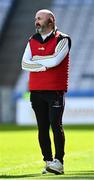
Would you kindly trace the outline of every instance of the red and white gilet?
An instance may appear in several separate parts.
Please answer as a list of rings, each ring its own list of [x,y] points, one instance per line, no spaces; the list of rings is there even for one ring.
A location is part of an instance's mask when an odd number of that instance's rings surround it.
[[[69,53],[68,53],[61,63],[58,65],[52,68],[47,69],[47,71],[37,72],[30,72],[29,79],[29,90],[60,90],[67,91],[68,85],[68,81],[69,63]],[[58,42],[62,39],[66,37],[68,38],[69,44],[69,48],[70,50],[71,42],[70,37],[68,36],[63,36],[59,31],[55,31],[57,32],[53,33],[48,37],[47,37],[45,41],[43,41],[40,35],[41,34],[36,34],[31,37],[29,41],[31,50],[32,52],[32,56],[38,55],[41,56],[53,55]]]

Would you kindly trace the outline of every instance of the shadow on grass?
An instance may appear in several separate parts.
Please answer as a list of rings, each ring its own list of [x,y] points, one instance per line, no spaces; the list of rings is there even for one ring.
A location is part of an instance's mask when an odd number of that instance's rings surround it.
[[[70,180],[75,179],[94,179],[94,172],[93,170],[91,171],[70,171],[72,172],[67,171],[65,174],[61,175],[57,175],[49,173],[45,175],[40,174],[42,173],[30,174],[16,175],[0,175],[0,179],[12,179],[16,178],[17,179],[24,178],[28,178],[32,177],[31,178],[35,177],[39,179],[63,179],[61,178],[66,179],[72,179]]]
[[[31,125],[24,125],[10,124],[0,124],[0,131],[30,131],[28,130],[32,131],[30,130],[36,130],[37,128],[36,124],[35,126]],[[75,125],[64,125],[64,129],[67,130],[81,130],[79,131],[84,130],[94,130],[94,124],[85,124],[77,125],[73,124]]]
[[[27,131],[36,130],[37,128],[37,126],[29,125],[23,125],[9,124],[0,124],[0,132],[5,131],[5,132],[8,131]]]
[[[0,175],[0,179],[3,179],[1,178],[6,179],[10,179],[19,178],[23,178],[36,177],[41,176],[41,174],[39,173],[35,173],[37,174],[30,174],[16,175]]]

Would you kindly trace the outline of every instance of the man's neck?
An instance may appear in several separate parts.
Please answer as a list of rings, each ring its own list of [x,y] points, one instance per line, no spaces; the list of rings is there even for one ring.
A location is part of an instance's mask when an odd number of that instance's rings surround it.
[[[52,29],[49,33],[45,34],[41,34],[41,35],[44,41],[48,36],[50,36],[52,34],[53,30]]]

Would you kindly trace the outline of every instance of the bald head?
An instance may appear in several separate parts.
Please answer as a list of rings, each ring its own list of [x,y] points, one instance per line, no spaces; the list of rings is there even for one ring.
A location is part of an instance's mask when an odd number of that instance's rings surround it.
[[[41,34],[46,34],[50,32],[52,30],[54,30],[55,26],[55,17],[53,13],[49,10],[45,9],[43,9],[39,10],[36,14],[35,19],[35,23],[36,31]]]
[[[54,22],[55,20],[55,16],[52,11],[51,11],[47,9],[43,9],[39,10],[36,14],[37,14],[41,13],[46,15],[47,16],[52,18]]]

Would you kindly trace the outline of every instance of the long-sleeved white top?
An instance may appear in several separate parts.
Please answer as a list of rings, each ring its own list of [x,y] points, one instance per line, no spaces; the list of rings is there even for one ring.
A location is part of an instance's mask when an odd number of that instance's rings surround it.
[[[65,38],[61,40],[60,40],[55,49],[55,53],[53,55],[41,56],[32,56],[32,51],[31,51],[29,43],[27,43],[27,45],[25,49],[25,51],[23,55],[22,62],[22,69],[28,71],[34,72],[45,71],[49,68],[52,68],[60,64],[63,60],[69,51],[68,40],[69,39]]]

